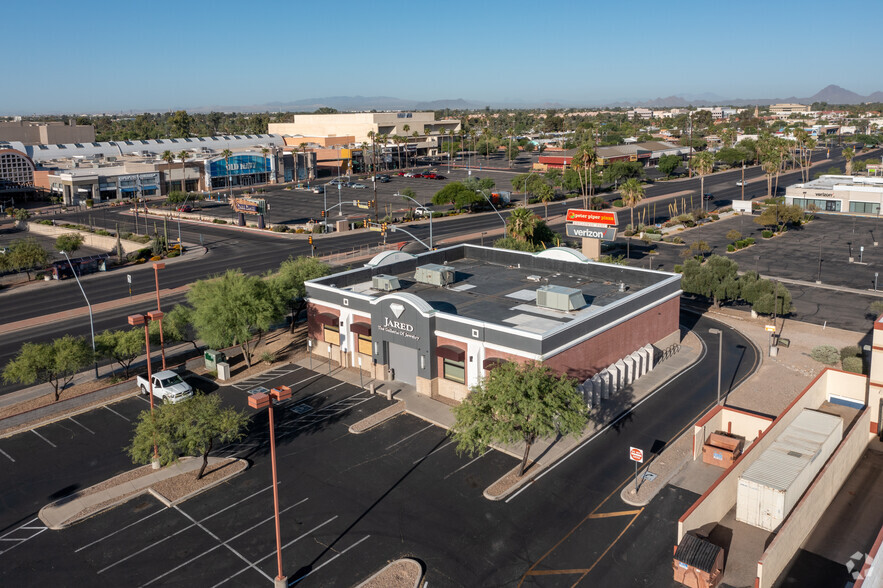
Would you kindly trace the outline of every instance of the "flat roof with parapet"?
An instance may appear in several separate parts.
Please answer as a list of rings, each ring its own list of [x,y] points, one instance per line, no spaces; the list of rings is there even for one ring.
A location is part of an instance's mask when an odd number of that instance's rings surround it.
[[[402,252],[388,252],[378,255],[364,268],[332,275],[309,282],[332,287],[338,291],[375,298],[390,294],[373,288],[372,277],[379,275],[397,276],[401,288],[394,292],[411,294],[424,301],[438,313],[448,314],[536,334],[545,335],[569,324],[600,315],[613,306],[629,305],[632,300],[641,299],[640,307],[680,291],[680,275],[625,266],[588,261],[577,249],[554,248],[535,254],[470,245],[459,245],[454,247],[413,256]],[[549,285],[576,289],[582,292],[585,305],[570,311],[555,310],[536,305],[537,289]],[[416,282],[415,268],[433,264],[449,267],[456,271],[454,282],[445,287]]]

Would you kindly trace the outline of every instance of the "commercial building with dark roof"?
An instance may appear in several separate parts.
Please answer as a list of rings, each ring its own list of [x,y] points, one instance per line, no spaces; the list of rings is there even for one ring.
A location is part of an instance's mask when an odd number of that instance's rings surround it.
[[[661,349],[679,341],[680,275],[594,262],[572,249],[554,248],[535,254],[468,245],[460,245],[415,256],[397,251],[380,254],[365,266],[307,282],[310,349],[314,354],[350,368],[360,368],[379,380],[396,380],[415,386],[419,392],[441,400],[460,402],[472,387],[501,361],[539,361],[584,382],[624,361],[620,377],[641,375],[633,357],[638,351],[646,355],[651,345]]]

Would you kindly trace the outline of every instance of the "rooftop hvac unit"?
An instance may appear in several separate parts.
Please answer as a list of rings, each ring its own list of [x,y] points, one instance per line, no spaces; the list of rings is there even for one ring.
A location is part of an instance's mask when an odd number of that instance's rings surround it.
[[[536,295],[536,306],[562,311],[568,311],[577,310],[585,306],[585,300],[582,291],[578,289],[552,285],[548,285],[537,288]]]
[[[537,275],[528,275],[527,277],[526,275],[526,280],[534,282],[538,282],[542,281],[542,280],[541,276]]]
[[[372,288],[379,291],[390,292],[390,291],[399,290],[401,287],[400,283],[397,277],[388,275],[381,274],[373,277],[372,280]]]
[[[438,286],[446,286],[455,282],[455,268],[437,264],[428,264],[416,268],[415,279],[418,283],[421,283]]]

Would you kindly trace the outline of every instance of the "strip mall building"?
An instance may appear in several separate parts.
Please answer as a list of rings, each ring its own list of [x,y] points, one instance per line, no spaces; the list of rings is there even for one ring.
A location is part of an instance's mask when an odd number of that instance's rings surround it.
[[[573,249],[555,248],[534,254],[469,245],[459,245],[414,256],[401,252],[384,252],[363,267],[306,282],[311,353],[350,368],[360,368],[379,380],[395,380],[415,386],[419,393],[444,401],[458,402],[492,369],[501,362],[536,360],[582,381],[650,344],[661,350],[679,341],[680,275],[594,262]]]

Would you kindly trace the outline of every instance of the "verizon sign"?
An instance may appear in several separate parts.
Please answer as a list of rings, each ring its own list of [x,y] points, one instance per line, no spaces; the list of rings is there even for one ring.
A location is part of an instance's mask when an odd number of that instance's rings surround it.
[[[567,213],[566,220],[570,222],[583,223],[591,223],[612,226],[618,225],[617,214],[612,211],[600,211],[576,209],[568,209]]]
[[[566,224],[566,232],[567,236],[574,237],[594,239],[598,239],[608,241],[614,240],[616,235],[616,226],[606,227],[592,226],[573,224]]]

